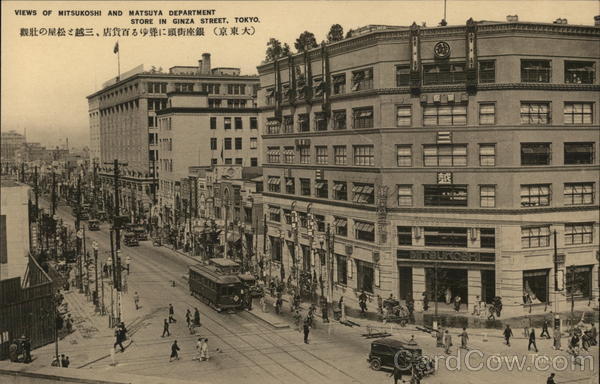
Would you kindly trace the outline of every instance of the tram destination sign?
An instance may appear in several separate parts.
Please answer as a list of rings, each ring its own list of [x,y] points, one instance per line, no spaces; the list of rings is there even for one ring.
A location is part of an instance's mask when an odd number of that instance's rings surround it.
[[[495,262],[495,254],[493,253],[471,252],[447,250],[397,250],[397,258],[401,260],[426,261],[446,261],[469,262]]]

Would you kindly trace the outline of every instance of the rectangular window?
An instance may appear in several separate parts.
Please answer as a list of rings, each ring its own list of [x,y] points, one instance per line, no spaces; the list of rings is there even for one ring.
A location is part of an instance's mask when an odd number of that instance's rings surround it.
[[[564,183],[564,205],[585,205],[594,203],[594,183]]]
[[[315,131],[326,131],[327,129],[327,124],[326,115],[322,112],[316,112],[315,115]]]
[[[568,266],[566,272],[566,291],[567,297],[586,298],[592,299],[592,277],[593,265],[587,266]]]
[[[374,204],[375,202],[374,195],[375,197],[374,190],[374,185],[365,183],[353,183],[352,192],[352,201],[356,203],[367,204]]]
[[[479,125],[491,125],[495,124],[495,103],[479,103]]]
[[[334,219],[333,226],[335,231],[334,233],[338,236],[348,237],[347,236],[347,228],[348,226],[347,219],[343,217],[334,217]]]
[[[372,89],[373,87],[373,70],[371,68],[358,71],[352,71],[352,91],[358,91]]]
[[[565,79],[565,83],[582,84],[594,84],[595,80],[595,63],[593,62],[565,61],[564,65],[565,71],[564,75]]]
[[[347,270],[348,260],[347,256],[342,255],[338,254],[335,254],[336,258],[337,274],[337,283],[343,285],[347,285],[347,278],[348,274]]]
[[[316,197],[321,198],[328,198],[328,181],[326,180],[316,180],[315,183],[315,193]]]
[[[233,164],[232,163],[232,158],[225,158],[224,163],[224,164],[229,165]]]
[[[423,109],[423,125],[428,126],[450,126],[467,125],[467,109],[466,105],[460,104],[458,105],[425,105]]]
[[[521,227],[521,234],[522,248],[533,248],[548,247],[550,243],[550,226],[537,226],[533,227]]]
[[[210,117],[210,129],[216,129],[217,127],[217,118],[215,117]]]
[[[284,149],[283,153],[284,155],[284,163],[285,163],[289,164],[294,163],[295,154],[294,147],[292,146],[285,146]]]
[[[292,133],[294,132],[294,128],[293,123],[294,125],[294,120],[292,115],[287,115],[289,116],[284,116],[283,123],[283,133]]]
[[[250,165],[251,167],[255,167],[258,166],[258,158],[254,157],[250,158]]]
[[[333,198],[336,200],[342,200],[346,201],[347,199],[347,183],[343,181],[334,181],[333,188]]]
[[[242,148],[242,138],[240,137],[236,137],[235,140],[235,149],[237,150],[241,150]]]
[[[530,207],[549,206],[551,198],[551,184],[531,184],[529,185],[521,185],[520,189],[521,207]]]
[[[465,63],[445,63],[441,64],[423,64],[423,85],[449,84],[457,84],[465,82]]]
[[[480,166],[486,166],[491,167],[495,166],[495,157],[496,153],[495,148],[496,148],[495,144],[479,144],[479,154]]]
[[[412,122],[412,107],[410,106],[398,106],[397,109],[396,123],[398,127],[405,126],[411,126]]]
[[[240,117],[235,117],[234,121],[235,123],[235,128],[236,130],[240,130],[243,129],[243,125],[242,118]]]
[[[316,158],[316,163],[324,165],[328,164],[328,147],[326,146],[315,146]]]
[[[275,100],[275,90],[274,88],[270,88],[266,90],[265,96],[265,100],[267,105],[273,105]]]
[[[412,146],[410,145],[396,145],[397,153],[397,166],[402,167],[411,167],[412,165]]]
[[[403,245],[412,246],[412,227],[408,226],[397,226],[398,245]]]
[[[333,129],[336,130],[342,130],[347,128],[346,117],[346,111],[344,110],[339,110],[337,111],[333,111]]]
[[[396,68],[396,85],[397,87],[408,86],[410,83],[410,66],[408,65],[397,65]]]
[[[521,165],[550,165],[551,161],[551,143],[521,143]]]
[[[360,260],[356,260],[357,270],[357,292],[364,292],[373,293],[374,291],[373,289],[375,281],[375,271],[372,263],[366,262]]]
[[[238,165],[243,165],[243,158],[236,158],[235,160],[235,164]]]
[[[569,223],[565,225],[565,245],[587,244],[591,244],[593,241],[593,223]]]
[[[412,185],[399,185],[397,186],[398,192],[398,198],[397,202],[398,206],[412,206],[413,204],[413,200]]]
[[[214,158],[212,158],[211,161],[211,165],[217,165],[218,161],[218,159]]]
[[[269,176],[267,180],[268,180],[268,191],[273,192],[280,193],[280,177],[276,176]]]
[[[564,102],[564,124],[592,124],[593,120],[593,103],[588,102],[584,103]]]
[[[551,69],[550,60],[521,60],[521,82],[530,82],[549,83],[551,78]]]
[[[368,107],[366,108],[359,108],[353,109],[353,129],[358,129],[373,128],[373,107]]]
[[[282,260],[283,248],[283,240],[278,237],[270,236],[269,235],[270,241],[271,257],[272,261],[279,262],[283,261]]]
[[[266,126],[267,130],[267,134],[279,134],[281,125],[279,121],[274,119],[272,119],[267,121],[267,125]]]
[[[227,150],[231,150],[232,148],[232,139],[230,138],[225,138],[224,141],[224,149]]]
[[[302,178],[300,178],[301,194],[303,196],[310,196],[311,194],[310,179]]]
[[[217,138],[211,138],[210,141],[210,149],[212,150],[216,150],[217,148]]]
[[[483,248],[495,248],[495,229],[493,228],[480,228],[480,247]]]
[[[359,166],[375,166],[374,155],[374,145],[353,145],[354,153],[354,165]]]
[[[255,137],[251,137],[250,140],[250,149],[256,149],[257,147],[257,138]]]
[[[456,184],[450,185],[424,185],[424,206],[446,206],[450,207],[459,206],[468,206],[468,194],[467,185],[460,185]]]
[[[224,120],[224,129],[228,130],[231,129],[231,117],[225,117]]]
[[[543,303],[547,303],[549,299],[549,269],[543,269],[539,270],[529,270],[523,271],[523,304]]]
[[[594,142],[575,142],[573,143],[564,143],[564,164],[568,165],[573,164],[593,164],[594,160]]]
[[[468,236],[468,228],[454,227],[424,227],[424,238],[425,246],[444,247],[451,247],[466,248],[468,243],[467,234]]]
[[[302,164],[310,164],[311,155],[310,152],[310,146],[298,146],[299,150],[300,162]]]
[[[280,147],[267,147],[267,162],[270,163],[279,163],[280,161]]]
[[[374,223],[355,220],[354,222],[354,226],[355,238],[358,240],[374,242],[375,238],[375,228]]]
[[[269,213],[269,220],[272,221],[276,222],[280,222],[281,220],[280,208],[277,206],[273,206],[269,205],[268,207]]]
[[[323,96],[324,88],[325,85],[322,77],[318,76],[319,77],[314,77],[312,82],[313,90],[313,95],[315,99],[324,97]]]
[[[495,193],[496,189],[495,185],[480,185],[480,207],[485,208],[495,208]]]
[[[301,132],[307,132],[310,130],[310,126],[309,115],[307,114],[299,114],[298,117],[298,131]]]
[[[291,210],[285,209],[283,209],[283,212],[285,224],[290,225],[292,224],[292,214]],[[288,246],[290,246],[289,243],[288,241]],[[293,246],[292,244],[291,246]]]
[[[547,102],[521,102],[520,113],[520,118],[521,124],[530,125],[545,125],[550,124],[551,119],[550,108],[550,104]]]
[[[479,83],[495,83],[495,61],[491,60],[492,61],[479,61]]]
[[[333,92],[334,95],[346,93],[346,75],[344,74],[337,74],[332,76],[332,80]]]
[[[250,129],[258,129],[258,125],[257,118],[255,117],[250,117]]]
[[[442,166],[446,167],[457,166],[467,166],[467,144],[438,144],[436,145],[423,145],[423,149],[424,165],[427,167],[435,167]]]
[[[295,179],[292,177],[287,177],[285,178],[286,188],[286,193],[289,194],[295,194]]]
[[[335,165],[346,165],[347,163],[347,157],[346,146],[334,146],[334,157]]]
[[[326,228],[325,227],[325,216],[315,214],[314,217],[315,228],[317,232],[325,232]]]
[[[148,116],[148,127],[152,127],[151,128],[155,126],[154,121],[155,121],[155,117],[153,116]]]

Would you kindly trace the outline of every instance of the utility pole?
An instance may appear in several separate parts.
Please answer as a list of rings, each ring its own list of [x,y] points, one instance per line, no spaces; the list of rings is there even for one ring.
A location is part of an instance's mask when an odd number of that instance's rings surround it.
[[[558,302],[559,296],[559,292],[562,288],[559,283],[559,260],[557,242],[557,232],[555,229],[553,232],[554,236],[553,240],[554,256],[554,284],[555,282],[554,291],[554,333],[560,335],[560,324],[559,306]],[[555,337],[555,348],[560,348],[560,337],[559,335],[558,341]]]
[[[437,324],[438,312],[438,300],[439,296],[438,291],[438,265],[436,261],[434,264],[434,320]]]
[[[223,258],[228,258],[227,254],[228,248],[228,237],[227,239],[228,231],[228,220],[229,200],[229,194],[227,189],[226,191],[226,195],[224,200],[225,214],[224,236],[224,253]]]
[[[82,229],[83,233],[83,263],[85,267],[85,274],[86,278],[85,291],[86,296],[89,295],[89,277],[88,256],[86,248],[86,234],[85,227],[84,225]]]
[[[56,176],[55,171],[53,166],[52,171],[52,183],[51,202],[51,215],[54,216],[56,212]]]
[[[95,307],[97,312],[99,312],[99,302],[98,271],[98,245],[96,241],[95,240],[92,244],[93,251],[94,257],[94,263],[95,269],[94,267],[95,275],[95,294],[94,301]]]
[[[98,206],[97,201],[98,196],[97,191],[97,168],[98,166],[94,158],[93,169],[93,186],[92,190],[93,196],[93,203],[94,219],[98,218],[97,217]]]
[[[113,327],[115,323],[116,315],[115,317],[114,302],[114,298],[113,293],[117,286],[117,276],[116,259],[116,255],[114,247],[114,230],[111,228],[110,233],[111,262],[112,260],[111,267],[112,282],[111,293],[111,313],[109,319],[109,327]]]
[[[75,225],[76,229],[77,249],[78,264],[79,274],[79,293],[83,293],[83,275],[82,264],[83,256],[81,252],[83,236],[80,237],[80,222],[81,200],[81,176],[78,176],[77,183],[77,199],[75,208],[76,218]]]
[[[37,218],[39,215],[39,200],[38,181],[38,168],[36,165],[34,168],[34,184],[35,204],[35,208],[36,222],[38,221]]]

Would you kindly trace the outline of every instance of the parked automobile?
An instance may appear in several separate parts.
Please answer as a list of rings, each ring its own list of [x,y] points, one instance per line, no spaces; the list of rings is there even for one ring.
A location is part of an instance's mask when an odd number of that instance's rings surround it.
[[[138,246],[139,244],[137,236],[134,232],[125,232],[123,240],[125,245],[130,246]]]

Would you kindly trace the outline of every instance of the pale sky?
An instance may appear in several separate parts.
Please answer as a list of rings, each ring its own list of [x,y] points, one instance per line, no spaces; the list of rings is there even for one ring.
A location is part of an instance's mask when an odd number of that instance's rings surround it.
[[[2,0],[1,61],[1,129],[23,132],[26,128],[28,141],[40,141],[45,144],[56,145],[60,138],[69,137],[70,143],[78,146],[87,145],[89,140],[87,95],[99,90],[101,83],[117,75],[117,57],[112,51],[117,38],[101,36],[103,29],[109,27],[133,28],[158,27],[158,17],[154,17],[154,25],[131,25],[128,10],[162,10],[169,23],[166,27],[205,27],[205,37],[119,37],[121,73],[143,63],[147,69],[152,65],[165,69],[178,65],[196,65],[203,52],[211,53],[212,66],[241,67],[243,74],[254,74],[264,55],[268,38],[274,37],[293,46],[296,37],[305,30],[313,32],[319,42],[325,38],[330,26],[335,23],[341,24],[345,31],[369,24],[406,25],[425,22],[434,27],[443,17],[443,0],[349,1],[124,1],[117,2],[71,1],[59,2]],[[570,1],[545,1],[447,0],[447,18],[449,25],[464,24],[467,19],[504,21],[507,15],[518,15],[520,21],[551,22],[558,18],[567,18],[570,24],[594,25],[593,16],[600,14],[598,0]],[[20,28],[94,28],[100,37],[20,37]],[[214,36],[214,25],[197,23],[200,17],[227,17],[227,27],[255,26],[254,36]],[[215,9],[215,16],[194,16],[196,25],[173,25],[167,11],[178,9]],[[102,10],[102,17],[57,16],[58,10],[86,10]],[[260,23],[235,24],[236,17],[259,17]],[[37,16],[16,16],[16,9],[37,10]],[[122,10],[125,16],[107,16],[108,10]],[[43,10],[52,10],[51,16],[43,16]]]

